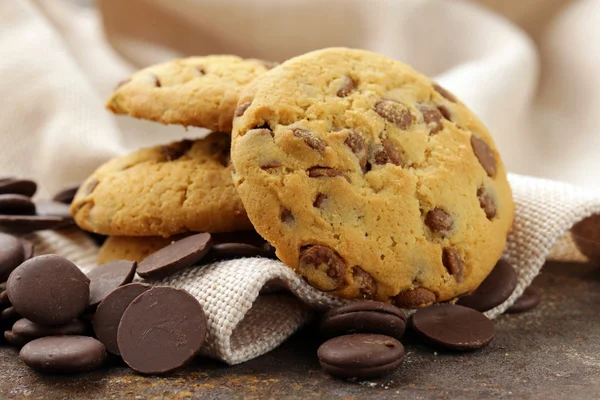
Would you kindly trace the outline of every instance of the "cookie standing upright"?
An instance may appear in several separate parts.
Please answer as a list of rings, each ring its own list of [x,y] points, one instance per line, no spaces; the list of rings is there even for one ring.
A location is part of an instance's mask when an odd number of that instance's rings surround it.
[[[216,131],[230,131],[236,105],[241,90],[255,78],[270,69],[275,63],[254,59],[245,59],[230,55],[214,55],[211,56],[183,58],[151,66],[136,72],[128,79],[120,83],[107,101],[106,108],[118,114],[127,114],[134,117],[156,121],[166,124],[176,124],[202,127]]]
[[[407,65],[367,51],[333,48],[313,52],[289,60],[255,80],[241,95],[233,127],[232,158],[236,187],[255,229],[277,248],[277,256],[316,288],[347,298],[371,298],[393,302],[402,307],[416,308],[451,299],[475,289],[488,274],[501,256],[513,217],[514,208],[504,166],[488,131],[472,112],[451,93]]]
[[[96,170],[80,187],[71,205],[71,211],[77,224],[86,230],[107,235],[140,236],[170,236],[191,231],[221,232],[251,229],[251,225],[231,179],[231,166],[229,157],[230,139],[229,134],[213,133],[203,139],[186,140],[163,146],[143,149],[128,155],[111,160]]]

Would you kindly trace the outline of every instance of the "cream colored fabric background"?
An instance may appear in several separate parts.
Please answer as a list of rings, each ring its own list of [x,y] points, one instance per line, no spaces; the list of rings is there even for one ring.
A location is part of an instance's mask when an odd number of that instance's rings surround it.
[[[535,277],[557,240],[573,223],[600,210],[600,131],[596,120],[600,104],[600,51],[600,2],[595,0],[559,1],[555,0],[485,1],[524,26],[531,36],[475,2],[442,0],[102,0],[94,8],[85,0],[13,0],[0,2],[0,168],[0,174],[32,177],[42,184],[40,195],[47,195],[65,185],[80,182],[105,159],[140,147],[203,134],[203,130],[183,128],[112,116],[102,106],[113,85],[139,67],[188,54],[227,53],[279,61],[309,50],[333,45],[366,48],[403,61],[434,77],[464,100],[487,123],[511,171],[581,185],[576,187],[556,182],[510,175],[518,210],[505,255],[519,271],[519,286],[508,301],[486,314],[492,318],[503,312]],[[255,259],[225,262],[181,273],[161,283],[186,288],[202,302],[209,318],[209,341],[204,353],[232,364],[242,362],[271,350],[311,317],[304,303],[325,309],[339,301],[313,290],[278,261]],[[55,252],[68,256],[85,269],[93,264],[97,248],[79,232],[43,232],[33,235],[38,253]],[[555,257],[583,260],[566,235],[554,249]],[[260,294],[265,283],[275,280],[295,294]]]

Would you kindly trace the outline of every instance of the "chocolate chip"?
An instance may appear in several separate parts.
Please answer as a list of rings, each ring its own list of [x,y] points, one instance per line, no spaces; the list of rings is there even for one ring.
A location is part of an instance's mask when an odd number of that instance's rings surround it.
[[[30,241],[21,237],[19,239],[23,248],[24,254],[23,261],[29,260],[29,259],[33,257],[35,248],[33,243]]]
[[[435,90],[436,91],[441,95],[448,100],[452,102],[457,102],[457,98],[449,91],[438,84],[437,83],[433,83],[432,85]]]
[[[487,346],[493,340],[495,333],[495,329],[493,323],[481,313],[475,310],[469,308],[456,305],[446,304],[441,304],[416,311],[412,318],[412,326],[417,333],[429,342],[442,348],[461,351],[470,351],[480,349]]]
[[[293,128],[292,130],[294,137],[298,138],[304,141],[306,145],[313,149],[319,151],[317,152],[323,153],[325,149],[326,145],[324,141],[315,135],[311,132],[307,130],[299,128]]]
[[[352,93],[355,89],[356,85],[355,81],[351,78],[345,75],[341,86],[337,93],[338,98],[339,97],[345,97]]]
[[[374,301],[365,300],[354,302],[338,307],[332,309],[325,314],[320,324],[319,328],[321,335],[327,338],[354,333],[369,333],[386,335],[399,339],[403,336],[406,326],[406,317],[402,311],[396,307],[390,304]]]
[[[249,102],[245,102],[239,105],[235,111],[235,117],[239,117],[243,115],[248,108],[249,108],[252,103],[251,101],[247,101]]]
[[[364,170],[366,165],[368,156],[367,147],[364,140],[362,136],[352,130],[345,139],[344,144],[347,145],[356,156],[358,160],[361,169]]]
[[[17,194],[29,197],[33,196],[37,190],[37,184],[30,180],[11,179],[7,179],[0,182],[0,194]]]
[[[73,320],[64,325],[56,326],[47,326],[38,324],[23,318],[15,322],[11,329],[11,338],[22,346],[31,341],[43,337],[51,336],[74,335],[84,335],[87,331],[87,325],[82,321],[78,319]]]
[[[24,317],[36,323],[47,325],[59,325],[64,324],[81,315],[88,306],[89,298],[89,279],[71,261],[56,255],[42,255],[24,262],[11,273],[7,285],[8,294],[11,302],[17,311]]]
[[[157,75],[152,74],[153,79],[154,81],[154,85],[159,88],[163,86],[162,85],[160,80]]]
[[[364,379],[377,377],[391,372],[399,366],[405,355],[404,347],[395,339],[387,336],[374,334],[353,334],[337,337],[329,340],[320,346],[317,353],[322,368],[331,375],[346,378],[357,378]]]
[[[281,167],[283,165],[279,162],[268,162],[268,163],[261,165],[261,169],[265,170],[268,169],[272,169]]]
[[[77,373],[90,371],[99,368],[104,362],[107,356],[104,346],[94,338],[82,336],[52,336],[36,339],[26,344],[21,350],[19,355],[22,361],[29,367],[39,372],[46,373]]]
[[[336,177],[340,176],[344,177],[348,182],[349,178],[345,174],[345,172],[334,168],[326,167],[319,167],[317,166],[309,168],[307,172],[309,177],[317,178],[322,177]]]
[[[344,285],[344,279],[346,271],[346,265],[343,259],[334,251],[326,246],[318,245],[314,245],[301,251],[298,266],[298,273],[302,276],[314,287],[323,291],[333,291],[340,288]]]
[[[73,224],[73,220],[70,216],[69,218],[52,216],[39,216],[5,215],[0,215],[0,231],[17,234],[25,234],[40,230],[59,229]]]
[[[390,163],[395,165],[402,166],[403,163],[400,154],[390,140],[387,139],[382,142],[382,145],[373,144],[370,147],[369,163],[372,165],[384,165]]]
[[[0,194],[0,214],[11,215],[32,215],[36,213],[35,205],[32,201],[30,197],[25,196],[16,194]]]
[[[471,138],[471,143],[473,150],[481,165],[484,169],[489,177],[494,177],[496,170],[496,160],[494,154],[491,149],[489,145],[483,140],[473,135]]]
[[[520,313],[528,311],[538,306],[541,300],[541,297],[539,293],[535,288],[531,287],[527,287],[524,292],[515,302],[515,303],[504,312],[509,313]]]
[[[99,304],[94,315],[93,326],[96,337],[106,346],[106,350],[111,353],[116,355],[120,354],[117,342],[117,333],[120,321],[124,312],[134,299],[152,287],[149,285],[138,283],[130,283],[116,289],[105,297],[103,301]]]
[[[407,107],[400,103],[390,100],[380,100],[375,106],[375,111],[383,118],[389,122],[396,125],[399,128],[403,130],[407,130],[413,122],[414,118]]]
[[[117,335],[120,354],[127,365],[136,371],[145,374],[163,374],[185,365],[197,355],[205,341],[206,333],[206,318],[202,307],[198,301],[186,291],[169,287],[155,287],[138,296],[126,309],[121,319]],[[155,329],[159,323],[160,329]]]
[[[281,221],[286,224],[291,224],[295,222],[295,218],[290,209],[285,208],[283,209],[282,209],[280,217]]]
[[[315,199],[313,203],[313,207],[317,208],[321,208],[325,205],[326,199],[327,201],[328,196],[322,193],[319,193]]]
[[[22,244],[17,237],[6,234],[0,233],[0,282],[5,282],[13,270],[19,266],[24,260],[24,249]]]
[[[442,261],[444,266],[448,271],[450,275],[454,276],[455,280],[459,283],[463,281],[464,275],[464,265],[460,255],[456,249],[452,248],[444,248],[442,255]]]
[[[52,200],[57,202],[62,203],[69,205],[73,200],[80,186],[81,185],[77,185],[75,186],[69,187],[62,190],[53,196]]]
[[[424,221],[426,226],[428,226],[432,232],[438,232],[445,233],[451,230],[453,225],[453,218],[446,212],[439,208],[435,208],[427,213]]]
[[[106,296],[119,287],[123,285],[131,282],[135,273],[136,262],[125,260],[117,260],[103,264],[92,269],[87,275],[90,281],[90,298],[89,303],[90,307],[96,307]]]
[[[206,255],[212,246],[211,234],[207,233],[199,233],[177,241],[151,254],[139,263],[136,273],[144,278],[151,279],[157,279],[165,277],[190,266],[199,261]]]
[[[212,261],[230,259],[253,257],[262,257],[266,252],[263,248],[244,243],[221,243],[214,245],[206,257],[208,259]]]
[[[71,219],[70,209],[69,205],[62,203],[49,200],[39,200],[35,202],[36,211],[36,215],[43,217],[60,217],[66,219]]]
[[[200,66],[196,66],[196,69],[200,75],[205,75],[206,73],[205,69],[203,68],[205,67]]]
[[[503,303],[512,293],[516,287],[518,279],[517,273],[512,266],[506,261],[500,260],[491,272],[486,278],[472,294],[462,297],[458,300],[457,304],[483,312],[487,311]]]
[[[424,105],[421,105],[419,108],[423,116],[424,121],[429,127],[429,133],[434,134],[440,131],[443,127],[441,120],[443,116],[439,109]]]
[[[84,197],[90,195],[98,185],[99,181],[95,178],[91,178],[84,184],[84,188],[82,194]]]
[[[394,297],[393,301],[395,305],[401,308],[410,309],[414,309],[426,307],[432,305],[436,300],[436,295],[431,291],[425,288],[419,287],[420,288],[410,289],[399,294]]]
[[[93,326],[96,337],[106,346],[106,350],[111,353],[116,355],[120,354],[117,342],[117,333],[120,321],[123,314],[132,301],[140,295],[152,287],[149,285],[138,283],[132,283],[119,287],[105,297],[103,301],[99,304],[94,315]]]
[[[194,142],[190,140],[183,140],[183,141],[172,143],[168,145],[162,146],[160,148],[160,154],[164,157],[165,161],[172,161],[176,160],[180,158],[188,152],[192,147]]]
[[[437,108],[444,118],[450,121],[452,121],[452,114],[450,110],[444,105],[441,105],[437,107]]]
[[[352,273],[354,281],[360,289],[359,289],[361,293],[365,299],[372,299],[376,296],[378,289],[377,283],[373,277],[368,273],[358,266],[354,266],[352,269]]]
[[[485,213],[487,218],[491,220],[495,217],[497,213],[497,209],[495,199],[492,194],[482,187],[477,189],[477,195],[481,207]]]

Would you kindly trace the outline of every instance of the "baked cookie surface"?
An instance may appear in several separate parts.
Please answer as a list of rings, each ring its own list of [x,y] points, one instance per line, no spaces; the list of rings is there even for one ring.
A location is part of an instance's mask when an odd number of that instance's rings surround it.
[[[316,288],[347,298],[365,298],[391,301],[404,308],[416,308],[452,299],[475,289],[489,273],[501,256],[513,217],[514,208],[505,169],[488,131],[475,115],[451,93],[406,65],[371,52],[341,48],[315,51],[289,60],[258,78],[242,93],[234,121],[231,156],[234,168],[234,182],[250,218],[258,233],[276,247],[278,257]]]
[[[114,113],[160,122],[164,124],[177,124],[202,127],[216,131],[230,131],[236,105],[241,90],[255,78],[270,69],[273,63],[254,59],[245,59],[230,55],[216,55],[212,56],[183,58],[151,66],[136,72],[118,86],[107,101],[106,107]]]
[[[140,262],[151,254],[165,247],[181,237],[179,236],[168,238],[154,236],[146,237],[114,236],[109,236],[100,248],[98,255],[98,263],[99,265],[113,261],[120,260],[127,260]]]
[[[169,236],[190,231],[211,232],[232,231],[250,229],[251,225],[232,181],[229,154],[230,136],[223,133],[213,133],[203,139],[187,140],[145,149],[111,160],[96,170],[79,189],[71,205],[71,212],[76,222],[82,229],[106,235],[135,236]]]

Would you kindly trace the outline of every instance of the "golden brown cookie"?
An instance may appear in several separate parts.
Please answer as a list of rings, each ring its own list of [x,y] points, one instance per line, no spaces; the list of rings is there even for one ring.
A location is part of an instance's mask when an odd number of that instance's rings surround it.
[[[262,74],[272,67],[273,63],[252,59],[245,59],[230,55],[216,55],[212,56],[183,58],[148,67],[135,73],[117,87],[108,100],[106,106],[111,111],[118,114],[127,114],[134,117],[156,121],[166,124],[177,124],[202,127],[216,131],[230,131],[236,105],[241,90],[256,77]]]
[[[181,237],[179,235],[171,238],[155,237],[157,236],[149,237],[109,236],[100,248],[98,255],[98,264],[100,265],[111,261],[122,260],[127,260],[140,262],[149,255],[165,247]]]
[[[234,121],[232,152],[235,185],[257,232],[276,247],[278,257],[316,288],[347,298],[370,298],[393,302],[402,307],[416,308],[451,299],[475,289],[489,273],[501,256],[513,217],[513,204],[504,166],[488,131],[475,115],[451,93],[406,65],[371,52],[341,48],[333,48],[312,52],[287,61],[258,78],[242,93]]]
[[[251,225],[233,185],[229,156],[230,136],[222,133],[213,133],[203,139],[182,141],[163,146],[143,149],[128,155],[113,159],[96,170],[79,189],[71,205],[71,212],[76,222],[82,229],[106,235],[131,236],[169,236],[190,231],[211,232],[233,231],[250,229]]]

